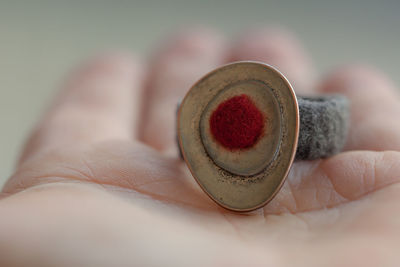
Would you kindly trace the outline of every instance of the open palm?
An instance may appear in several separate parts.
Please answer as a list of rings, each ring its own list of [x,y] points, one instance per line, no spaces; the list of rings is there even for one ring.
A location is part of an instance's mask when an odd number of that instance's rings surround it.
[[[203,29],[179,34],[170,38],[152,59],[148,69],[128,55],[107,55],[92,61],[73,74],[53,104],[35,129],[24,150],[15,173],[4,187],[0,204],[0,266],[285,266],[398,266],[400,241],[400,155],[400,110],[399,99],[393,85],[381,74],[371,68],[360,66],[341,68],[315,85],[311,64],[294,37],[285,32],[271,29],[248,31],[229,47],[217,34]],[[288,77],[298,94],[341,93],[350,97],[352,110],[351,127],[345,152],[327,159],[295,163],[285,184],[274,200],[262,209],[242,214],[232,213],[218,206],[202,192],[178,156],[175,140],[175,113],[177,103],[195,81],[207,72],[224,63],[236,60],[258,60],[274,65]]]

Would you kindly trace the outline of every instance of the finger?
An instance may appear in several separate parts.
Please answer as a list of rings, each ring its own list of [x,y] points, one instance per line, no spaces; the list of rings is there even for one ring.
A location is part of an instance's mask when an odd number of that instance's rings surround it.
[[[43,150],[74,145],[78,146],[109,139],[131,139],[136,133],[141,87],[141,71],[138,63],[126,55],[108,55],[96,59],[86,65],[71,77],[67,83],[65,89],[61,91],[54,103],[34,130],[23,151],[20,161],[21,163],[30,157]]]
[[[331,74],[321,86],[320,91],[324,93],[338,93],[346,95],[350,99],[351,105],[351,118],[349,134],[345,150],[400,150],[400,125],[399,121],[400,111],[400,102],[399,95],[395,87],[385,75],[369,67],[363,66],[355,66],[343,68]]]
[[[392,184],[400,182],[400,178],[398,174],[400,171],[400,153],[392,151],[379,152],[373,151],[351,151],[342,153],[328,159],[305,162],[298,162],[294,164],[287,180],[277,195],[263,210],[268,213],[280,213],[289,211],[294,213],[333,207],[337,205],[358,199],[372,192]]]
[[[264,62],[275,67],[283,73],[289,80],[293,86],[296,92],[303,93],[309,93],[312,91],[312,87],[314,74],[310,59],[298,40],[290,33],[281,29],[266,28],[262,29],[252,30],[246,32],[239,37],[232,49],[231,60],[235,61],[244,60],[251,60]]]
[[[203,75],[215,68],[223,62],[224,53],[221,37],[215,33],[207,30],[191,30],[193,31],[181,33],[168,42],[163,50],[159,51],[152,64],[149,80],[148,95],[147,103],[145,108],[141,138],[146,143],[161,151],[172,154],[176,154],[176,113],[178,101],[182,99],[193,83],[197,81]]]

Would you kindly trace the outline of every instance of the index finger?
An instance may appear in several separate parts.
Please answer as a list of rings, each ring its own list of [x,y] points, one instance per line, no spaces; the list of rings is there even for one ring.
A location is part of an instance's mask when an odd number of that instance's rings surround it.
[[[99,57],[89,62],[72,75],[52,105],[35,128],[24,149],[20,160],[20,164],[41,151],[63,147],[85,145],[104,140],[113,139],[131,140],[136,131],[136,124],[139,114],[139,102],[141,98],[141,69],[138,62],[126,54],[112,54]]]

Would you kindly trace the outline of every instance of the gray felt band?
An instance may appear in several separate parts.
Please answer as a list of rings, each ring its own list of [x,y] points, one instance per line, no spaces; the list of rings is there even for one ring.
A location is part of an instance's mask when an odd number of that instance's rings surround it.
[[[349,124],[349,102],[346,97],[339,95],[329,95],[317,97],[297,97],[300,116],[300,127],[298,145],[295,160],[311,160],[331,156],[341,151],[346,141]],[[179,148],[180,155],[182,155]],[[180,103],[178,103],[178,109]]]
[[[300,129],[298,142],[298,146],[295,159],[298,160],[309,160],[327,157],[335,154],[341,151],[346,141],[349,124],[349,102],[346,97],[339,95],[329,95],[331,96],[311,97],[297,97],[299,107],[300,119]]]

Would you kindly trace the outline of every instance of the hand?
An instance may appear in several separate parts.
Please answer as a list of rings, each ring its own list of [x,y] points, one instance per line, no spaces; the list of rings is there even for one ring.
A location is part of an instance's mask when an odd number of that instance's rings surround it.
[[[287,32],[276,30],[254,30],[243,35],[230,47],[216,34],[206,30],[193,30],[170,38],[153,58],[147,70],[136,60],[126,55],[107,55],[88,63],[72,76],[33,132],[25,147],[15,173],[5,185],[0,202],[0,266],[226,266],[398,266],[400,262],[398,250],[400,245],[400,140],[400,100],[394,87],[386,77],[371,68],[360,66],[339,68],[321,82],[315,83],[311,64],[298,42]],[[226,211],[210,200],[194,181],[186,167],[178,158],[175,140],[175,111],[177,103],[197,79],[215,67],[232,60],[258,60],[274,65],[288,77],[300,94],[341,93],[349,97],[352,104],[351,128],[345,152],[327,159],[295,163],[281,191],[266,207],[250,213],[239,214]]]

